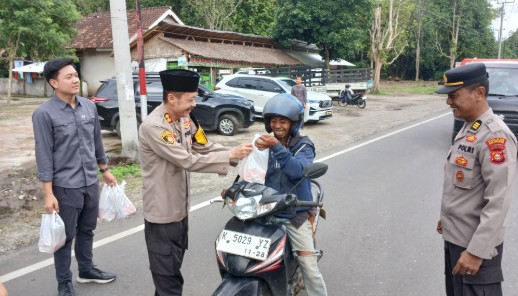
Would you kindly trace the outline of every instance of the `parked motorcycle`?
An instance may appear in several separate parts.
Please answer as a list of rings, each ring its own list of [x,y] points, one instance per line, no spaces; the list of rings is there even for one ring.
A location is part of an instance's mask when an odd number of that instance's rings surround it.
[[[362,93],[351,94],[351,98],[347,98],[343,93],[340,97],[338,103],[340,106],[345,107],[348,105],[356,105],[360,108],[362,109],[366,107],[366,101],[367,97]]]
[[[297,296],[303,288],[302,275],[296,259],[292,251],[291,245],[284,225],[270,223],[270,218],[279,213],[293,212],[297,206],[316,207],[317,213],[314,223],[315,232],[318,224],[319,216],[325,217],[322,202],[324,194],[321,185],[315,179],[325,174],[328,166],[322,163],[313,163],[304,170],[303,179],[312,179],[313,201],[298,201],[293,192],[302,180],[297,183],[288,194],[282,194],[271,188],[257,183],[250,183],[243,181],[237,182],[224,193],[224,201],[234,215],[226,224],[224,228],[215,241],[216,255],[222,282],[212,296],[257,296],[261,295],[282,296]]]

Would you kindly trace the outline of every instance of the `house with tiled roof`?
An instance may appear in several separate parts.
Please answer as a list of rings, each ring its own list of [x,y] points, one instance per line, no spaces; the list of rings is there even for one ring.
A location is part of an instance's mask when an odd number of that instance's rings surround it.
[[[167,7],[142,9],[142,13],[144,48],[144,56],[146,72],[156,72],[167,69],[187,67],[199,73],[201,77],[201,83],[212,87],[222,75],[230,74],[240,68],[258,68],[306,65],[313,54],[318,56],[319,49],[314,45],[293,39],[290,46],[281,46],[272,38],[263,36],[205,29],[186,25]],[[111,33],[111,19],[110,12],[89,14],[77,26],[79,33],[70,47],[75,49],[81,61],[79,70],[82,80],[88,83],[88,93],[92,94],[98,87],[101,81],[115,76],[115,69]],[[135,72],[138,68],[135,11],[128,11],[128,26],[132,67]],[[321,59],[315,63],[323,64]]]
[[[76,26],[78,32],[74,40],[68,47],[76,50],[76,53],[80,60],[79,70],[81,75],[81,79],[87,83],[88,87],[88,93],[91,94],[101,85],[100,80],[109,79],[115,75],[115,67],[113,53],[113,48],[111,18],[110,12],[102,12],[87,14]],[[180,25],[184,24],[176,14],[172,11],[170,7],[154,7],[152,8],[142,8],[141,13],[142,25],[143,31],[149,30],[162,21],[166,20]],[[130,40],[136,40],[137,24],[135,10],[127,10],[128,28],[128,32]]]

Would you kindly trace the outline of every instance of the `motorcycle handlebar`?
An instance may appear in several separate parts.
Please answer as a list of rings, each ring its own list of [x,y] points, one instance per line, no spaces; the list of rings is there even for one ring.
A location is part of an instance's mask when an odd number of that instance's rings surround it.
[[[322,207],[323,205],[323,203],[322,202],[304,201],[297,201],[296,204],[296,206],[314,207]]]

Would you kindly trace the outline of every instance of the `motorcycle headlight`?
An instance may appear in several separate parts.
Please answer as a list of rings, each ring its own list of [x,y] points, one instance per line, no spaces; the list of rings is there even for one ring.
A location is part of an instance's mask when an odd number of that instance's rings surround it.
[[[239,198],[235,201],[231,199],[228,199],[228,205],[230,209],[238,219],[243,220],[251,219],[260,216],[264,215],[273,210],[278,202],[260,203],[262,196],[260,195],[250,197],[243,197]]]

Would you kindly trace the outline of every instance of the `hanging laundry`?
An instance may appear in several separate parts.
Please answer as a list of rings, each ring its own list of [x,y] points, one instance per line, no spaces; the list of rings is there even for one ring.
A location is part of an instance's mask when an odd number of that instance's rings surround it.
[[[23,60],[15,60],[14,63],[14,68],[16,68],[24,66],[24,64]],[[16,79],[18,80],[19,79],[23,79],[23,72],[17,72],[18,74]]]

